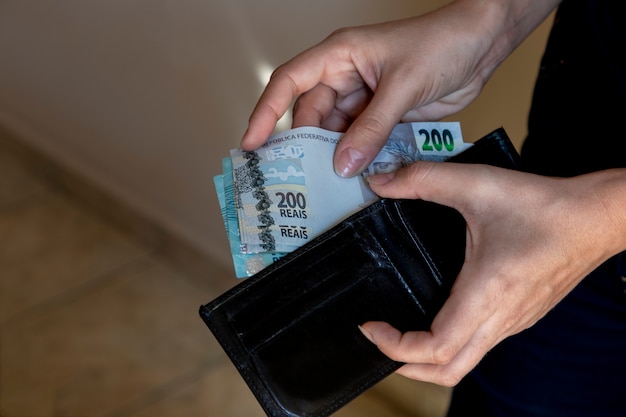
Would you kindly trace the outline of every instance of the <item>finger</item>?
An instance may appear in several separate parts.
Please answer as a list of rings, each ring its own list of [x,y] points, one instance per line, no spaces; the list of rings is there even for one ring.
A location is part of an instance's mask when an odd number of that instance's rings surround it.
[[[329,130],[337,132],[342,132],[346,130],[354,119],[359,115],[366,106],[371,97],[371,90],[365,86],[352,91],[345,95],[341,94],[334,89],[324,84],[319,84],[313,88],[300,96],[297,100],[294,106],[293,123],[293,127],[308,126],[317,126]]]
[[[361,326],[362,331],[368,339],[376,344],[380,351],[393,360],[406,364],[395,372],[412,379],[448,386],[454,386],[474,366],[481,357],[472,357],[465,359],[463,354],[467,351],[463,347],[450,349],[444,356],[437,353],[435,337],[432,333],[423,331],[402,333],[388,324],[381,322],[368,322]]]
[[[366,85],[362,85],[361,87],[349,92],[348,94],[338,94],[335,110],[325,121],[322,126],[327,129],[337,131],[346,131],[352,123],[363,111],[367,106],[371,99],[373,94],[370,88]]]
[[[368,181],[373,191],[381,197],[394,198],[422,199],[453,207],[464,213],[463,207],[480,203],[481,199],[477,194],[489,192],[490,188],[488,179],[498,175],[506,175],[506,170],[483,165],[472,164],[447,163],[424,161],[418,161],[408,166],[391,173],[369,176]]]
[[[323,84],[318,85],[301,95],[297,100],[294,107],[292,124],[294,128],[304,126],[322,126],[323,122],[332,114],[335,107],[337,96],[336,92],[331,88]]]
[[[497,341],[492,340],[491,334],[485,336],[482,331],[474,332],[466,343],[462,343],[460,349],[454,348],[448,350],[443,356],[436,354],[437,350],[429,348],[432,344],[430,339],[436,338],[429,332],[408,332],[403,334],[386,323],[370,322],[361,326],[362,330],[377,346],[385,355],[394,360],[406,364],[396,372],[411,379],[434,383],[445,386],[454,386],[468,373],[472,370],[485,354],[495,345]],[[443,348],[438,351],[444,352]]]
[[[454,359],[472,337],[473,332],[453,333],[445,333],[447,330],[437,331],[411,331],[403,333],[393,327],[389,324],[384,322],[368,322],[361,325],[361,330],[368,339],[378,347],[380,351],[390,358],[396,361],[406,363],[438,365],[447,365]]]
[[[270,136],[278,121],[285,113],[295,98],[314,87],[319,83],[324,71],[324,59],[318,59],[313,49],[302,53],[276,69],[250,116],[247,130],[242,137],[241,144],[242,149],[250,150],[258,148]]]
[[[502,327],[494,310],[496,304],[492,298],[484,295],[492,293],[489,289],[482,291],[484,286],[479,279],[471,279],[479,273],[471,263],[466,263],[458,277],[448,299],[434,319],[429,331],[419,331],[402,333],[388,324],[381,322],[368,322],[361,326],[363,333],[386,355],[392,359],[409,365],[403,368],[400,373],[411,378],[451,386],[474,367],[478,362],[502,337]]]
[[[496,319],[489,317],[477,327],[467,334],[469,338],[461,342],[466,337],[461,334],[458,346],[450,348],[446,354],[450,357],[435,363],[406,362],[404,366],[398,370],[399,374],[415,380],[425,381],[445,386],[454,386],[477,365],[486,354],[506,337],[499,332],[501,327]],[[460,332],[466,328],[457,328]]]
[[[476,334],[451,361],[445,364],[408,363],[397,370],[397,373],[411,379],[428,382],[444,386],[452,387],[458,384],[480,361],[484,356],[496,343],[489,338],[482,337],[482,335]]]
[[[388,139],[393,128],[411,106],[411,96],[407,89],[394,87],[392,82],[385,82],[381,80],[369,103],[355,120],[342,138],[335,151],[334,162],[335,171],[342,177],[351,177],[357,175],[365,169],[380,151]]]
[[[493,290],[475,278],[479,272],[476,268],[475,264],[466,262],[458,276],[448,298],[434,319],[430,327],[430,331],[413,331],[402,333],[387,323],[374,321],[363,324],[361,328],[365,335],[384,353],[391,358],[400,362],[445,365],[451,362],[456,355],[463,349],[485,323],[491,322],[493,315],[494,302],[483,294],[491,294]]]

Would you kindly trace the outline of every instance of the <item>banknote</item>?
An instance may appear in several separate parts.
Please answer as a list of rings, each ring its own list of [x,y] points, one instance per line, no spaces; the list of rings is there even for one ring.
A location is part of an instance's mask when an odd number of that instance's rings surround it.
[[[243,253],[280,252],[290,252],[341,220],[375,201],[377,197],[370,190],[365,179],[368,175],[392,171],[418,160],[443,160],[465,149],[458,123],[413,123],[397,125],[382,150],[362,176],[346,179],[335,175],[332,165],[334,149],[341,137],[340,133],[311,127],[292,129],[270,138],[261,148],[251,152],[244,152],[236,149],[231,151],[234,176],[234,193]]]
[[[231,151],[234,177],[235,204],[239,221],[239,229],[243,253],[278,252],[290,252],[304,244],[320,233],[329,228],[340,219],[372,203],[376,198],[363,177],[343,178],[335,174],[332,165],[333,152],[340,138],[340,133],[314,128],[301,128],[287,131],[273,137],[256,151],[246,152],[236,149]]]
[[[399,124],[394,127],[388,140],[374,160],[362,174],[366,176],[387,172],[391,172],[419,160],[438,161],[444,161],[450,157],[461,152],[472,144],[464,143],[459,122],[416,122]]]
[[[250,254],[246,254],[242,252],[237,213],[235,208],[234,199],[232,175],[232,162],[230,158],[224,158],[222,162],[223,168],[223,174],[214,177],[214,182],[223,220],[227,235],[233,260],[236,277],[241,278],[247,277],[253,275],[272,263],[286,254],[285,253],[269,252]]]
[[[395,127],[383,149],[362,175],[352,178],[343,178],[336,175],[332,165],[334,149],[343,134],[313,127],[296,128],[274,135],[259,149],[247,152],[236,149],[231,150],[230,158],[225,158],[223,173],[216,182],[216,188],[224,189],[222,212],[238,276],[248,276],[304,244],[350,215],[372,203],[379,198],[368,188],[366,176],[389,172],[419,160],[443,161],[472,145],[464,142],[458,122],[400,124]]]

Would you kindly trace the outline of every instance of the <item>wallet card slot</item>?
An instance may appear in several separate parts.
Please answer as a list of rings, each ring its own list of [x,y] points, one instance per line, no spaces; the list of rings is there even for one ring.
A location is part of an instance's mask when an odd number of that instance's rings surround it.
[[[429,281],[424,281],[421,277],[416,281],[410,272],[411,264],[416,261],[405,256],[399,259],[393,259],[396,266],[403,272],[408,284],[421,294],[421,299],[429,305],[433,305],[430,300],[446,298],[464,262],[466,238],[465,221],[461,215],[454,209],[433,203],[420,200],[390,200],[386,206],[389,213],[388,217],[398,231],[402,231],[405,240],[401,243],[415,248],[414,256],[419,256],[424,264],[428,266],[431,272]],[[397,246],[398,242],[393,240],[394,247],[387,249],[391,253],[403,253]],[[430,293],[431,288],[434,292]]]
[[[376,257],[371,255],[371,248],[379,246],[365,229],[363,234],[357,234],[347,229],[344,237],[335,239],[340,243],[333,251],[323,250],[314,262],[306,265],[294,260],[283,272],[292,279],[283,280],[275,285],[265,283],[264,291],[271,291],[275,297],[271,303],[261,303],[252,300],[230,318],[230,325],[242,336],[242,341],[250,350],[272,338],[279,332],[295,324],[304,317],[323,307],[344,291],[348,291],[374,270],[382,270],[392,268],[383,251],[378,248]],[[363,249],[364,244],[369,249]]]

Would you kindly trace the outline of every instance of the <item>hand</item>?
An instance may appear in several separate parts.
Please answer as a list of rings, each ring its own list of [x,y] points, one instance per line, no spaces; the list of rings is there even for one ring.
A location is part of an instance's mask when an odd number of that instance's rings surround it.
[[[447,301],[434,320],[430,331],[408,332],[403,334],[386,323],[374,322],[362,324],[363,333],[392,359],[407,363],[398,372],[408,377],[452,387],[474,367],[487,352],[502,340],[531,326],[550,310],[590,272],[606,259],[626,248],[626,214],[623,209],[626,199],[626,170],[605,171],[569,179],[556,179],[481,165],[419,162],[394,173],[369,177],[373,191],[384,197],[399,198],[420,198],[453,207],[463,215],[467,222],[467,245],[465,262]]]
[[[272,76],[250,117],[249,124],[240,144],[243,149],[254,150],[264,143],[295,98],[293,126],[311,125],[345,133],[336,150],[334,164],[338,175],[353,176],[362,171],[373,159],[388,138],[393,127],[400,121],[437,120],[457,112],[465,107],[477,96],[496,67],[547,15],[560,0],[533,1],[529,0],[495,0],[491,1],[457,0],[433,12],[417,17],[381,24],[339,30],[323,41],[279,67]]]
[[[464,107],[477,96],[495,65],[488,57],[492,37],[482,24],[487,20],[484,8],[466,7],[470,2],[457,2],[452,5],[423,16],[383,24],[339,30],[320,44],[306,51],[280,67],[275,71],[250,118],[249,127],[242,140],[242,149],[255,149],[265,141],[294,98],[299,97],[294,108],[294,126],[313,125],[336,131],[347,131],[336,150],[335,169],[342,176],[352,176],[364,169],[378,152],[399,120],[436,120],[456,112]]]

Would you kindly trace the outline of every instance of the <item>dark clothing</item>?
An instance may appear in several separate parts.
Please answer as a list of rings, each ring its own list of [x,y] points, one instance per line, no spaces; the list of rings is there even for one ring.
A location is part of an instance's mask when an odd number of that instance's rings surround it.
[[[619,259],[614,258],[597,269],[546,316],[528,330],[504,340],[485,357],[476,369],[454,389],[449,416],[512,417],[624,417],[626,413],[624,394],[626,387],[626,296],[619,280],[619,274],[625,274]]]
[[[558,10],[542,62],[535,88],[529,119],[529,134],[522,148],[522,154],[530,171],[546,175],[559,176],[570,176],[603,169],[626,166],[626,131],[623,126],[626,119],[626,25],[623,14],[623,2],[619,0],[565,0]]]
[[[595,417],[626,416],[626,333],[626,254],[622,253],[608,261],[587,277],[560,303],[533,327],[507,339],[490,351],[477,367],[454,390],[448,416],[496,416]],[[626,24],[621,13],[623,6],[621,0],[565,0],[559,8],[541,65],[529,117],[529,135],[523,146],[522,155],[527,170],[543,175],[558,176],[571,176],[603,169],[626,166],[626,131],[623,125],[626,118]]]

